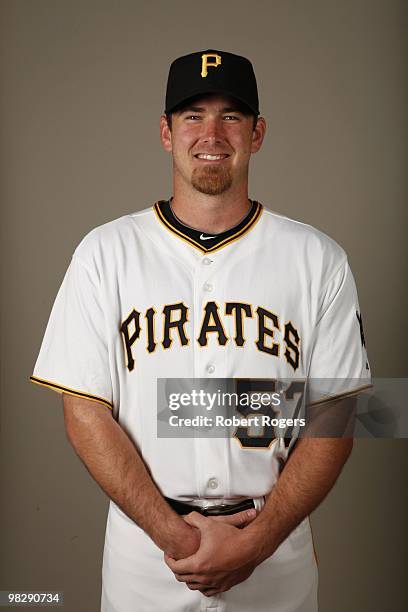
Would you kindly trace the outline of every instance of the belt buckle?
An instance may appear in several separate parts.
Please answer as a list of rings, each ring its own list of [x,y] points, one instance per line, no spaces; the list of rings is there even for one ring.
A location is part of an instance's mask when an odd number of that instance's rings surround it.
[[[203,515],[207,515],[207,516],[224,514],[225,510],[233,508],[236,505],[224,504],[219,504],[217,505],[212,505],[204,506],[201,508],[201,512]]]

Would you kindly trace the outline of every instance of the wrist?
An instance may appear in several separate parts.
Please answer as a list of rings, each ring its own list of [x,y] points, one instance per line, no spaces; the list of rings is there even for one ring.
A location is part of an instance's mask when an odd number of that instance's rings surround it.
[[[247,552],[248,560],[258,565],[273,554],[278,546],[278,544],[271,529],[265,529],[263,525],[260,523],[256,526],[255,521],[241,530],[242,538],[242,546]]]
[[[163,552],[174,558],[178,558],[183,555],[185,551],[198,547],[200,539],[197,529],[187,524],[181,516],[174,514],[174,516],[169,517],[163,526],[157,532],[157,536],[155,542]]]

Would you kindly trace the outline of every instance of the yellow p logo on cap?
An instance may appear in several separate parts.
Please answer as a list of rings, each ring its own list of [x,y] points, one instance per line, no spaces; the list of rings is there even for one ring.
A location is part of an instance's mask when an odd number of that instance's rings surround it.
[[[202,64],[201,77],[205,78],[207,76],[208,72],[207,68],[210,67],[218,67],[221,63],[221,56],[217,54],[203,54],[202,57]],[[210,58],[214,59],[216,61],[210,61]]]

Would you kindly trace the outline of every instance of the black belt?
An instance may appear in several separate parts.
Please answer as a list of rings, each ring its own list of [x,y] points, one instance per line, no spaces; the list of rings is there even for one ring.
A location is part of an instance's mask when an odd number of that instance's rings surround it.
[[[253,508],[255,507],[253,499],[247,499],[233,505],[227,504],[222,504],[211,506],[206,508],[199,506],[187,504],[176,500],[165,497],[164,498],[174,511],[180,515],[185,515],[195,511],[205,516],[225,515],[229,515]]]

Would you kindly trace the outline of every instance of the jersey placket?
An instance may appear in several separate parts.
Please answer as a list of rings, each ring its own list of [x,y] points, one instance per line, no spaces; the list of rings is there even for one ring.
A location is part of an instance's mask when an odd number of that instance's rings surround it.
[[[205,254],[198,260],[194,273],[193,302],[193,330],[194,378],[215,379],[224,378],[226,374],[227,357],[225,347],[218,343],[218,332],[211,332],[207,334],[207,345],[202,347],[198,341],[204,320],[206,303],[213,302],[219,306],[219,314],[222,321],[223,314],[221,307],[225,300],[219,267],[220,255],[217,253]],[[215,437],[215,430],[212,432],[207,432],[205,437],[198,430],[195,440],[195,446],[197,474],[197,496],[202,497],[220,497],[228,495],[229,483],[227,466],[226,439]],[[204,407],[201,413],[214,418],[214,411],[206,411]],[[218,385],[211,386],[212,393],[217,391]]]

